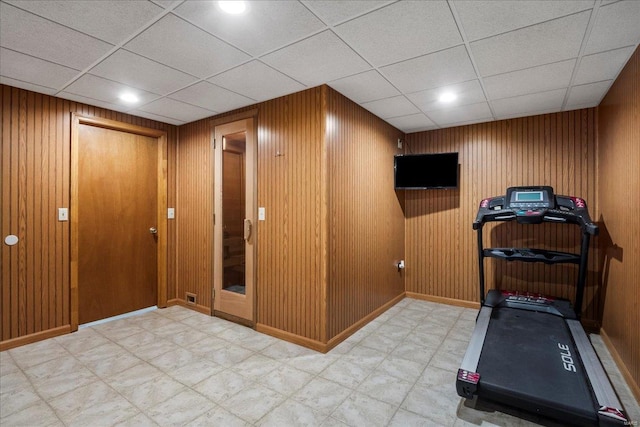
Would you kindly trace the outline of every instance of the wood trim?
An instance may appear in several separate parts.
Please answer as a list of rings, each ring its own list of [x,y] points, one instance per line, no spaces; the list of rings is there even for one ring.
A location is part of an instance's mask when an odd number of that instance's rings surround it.
[[[255,329],[256,331],[299,345],[306,347],[319,352],[326,353],[327,351],[327,344],[305,337],[285,331],[263,324],[257,322]]]
[[[221,125],[241,120],[253,118],[255,119],[255,126],[257,127],[258,108],[254,108],[249,110],[248,110],[216,118],[209,121],[211,129],[211,133],[214,134],[214,128]]]
[[[72,112],[71,119],[71,170],[70,185],[71,189],[70,200],[70,238],[71,242],[70,247],[71,251],[70,258],[70,326],[72,331],[77,331],[79,324],[79,304],[78,287],[79,265],[78,261],[79,257],[79,244],[78,233],[79,223],[78,219],[79,207],[77,202],[79,195],[79,179],[78,175],[79,161],[79,129],[81,117]]]
[[[191,310],[210,316],[211,314],[211,310],[209,307],[197,304],[187,304],[184,300],[178,299],[171,299],[167,301],[166,307],[178,305]]]
[[[638,403],[640,404],[640,384],[636,383],[631,373],[627,367],[615,346],[607,334],[604,328],[600,328],[600,335],[604,342],[618,368],[623,378],[629,387],[633,395]]]
[[[248,320],[237,316],[216,310],[213,310],[213,316],[236,323],[246,326],[250,328],[255,328],[255,321]]]
[[[406,296],[409,298],[427,301],[449,305],[467,308],[479,309],[481,305],[477,302],[468,301],[451,298],[436,296],[429,295],[406,291]]]
[[[33,343],[58,336],[67,334],[72,332],[71,324],[58,327],[30,334],[7,340],[0,342],[0,352],[24,345]]]
[[[158,214],[157,282],[157,307],[166,307],[167,303],[167,177],[167,131],[143,127],[113,120],[96,117],[90,117],[71,112],[71,200],[70,204],[71,240],[71,254],[70,267],[71,271],[70,290],[70,326],[72,331],[78,331],[79,321],[78,274],[79,242],[77,237],[78,227],[78,190],[79,126],[82,124],[158,138],[158,197],[157,204]]]
[[[266,325],[260,323],[256,324],[255,330],[286,341],[309,348],[322,353],[326,353],[338,345],[365,325],[405,298],[404,292],[372,312],[337,335],[326,343],[304,337]]]
[[[157,296],[157,306],[160,308],[166,307],[167,299],[167,275],[168,249],[167,244],[168,230],[167,207],[167,194],[168,190],[167,181],[168,156],[167,149],[167,137],[166,132],[162,132],[157,138],[158,142],[157,193],[157,226],[158,232],[157,263],[157,279],[158,283]]]
[[[367,324],[405,298],[405,294],[404,292],[378,308],[346,329],[329,340],[326,346],[325,352],[329,351],[338,345]]]
[[[328,342],[330,333],[330,325],[328,321],[329,312],[328,297],[329,282],[330,278],[329,232],[331,224],[329,214],[330,187],[328,170],[329,164],[329,157],[328,146],[331,141],[327,129],[328,105],[328,86],[324,85],[321,88],[321,111],[322,113],[320,126],[321,128],[322,141],[320,165],[320,177],[321,185],[320,198],[319,203],[321,228],[323,231],[320,236],[320,250],[324,261],[320,272],[321,278],[322,289],[319,296],[319,314],[321,326],[320,331],[320,342]],[[325,349],[325,352],[330,350],[331,347]]]
[[[166,138],[167,131],[150,128],[140,126],[114,120],[97,117],[84,116],[73,112],[71,117],[80,119],[80,124],[92,125],[93,126],[122,131],[146,136],[159,138],[164,136]]]

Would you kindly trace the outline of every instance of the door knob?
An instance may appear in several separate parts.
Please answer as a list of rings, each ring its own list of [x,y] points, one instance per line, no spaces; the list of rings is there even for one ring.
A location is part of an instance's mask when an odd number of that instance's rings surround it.
[[[158,232],[156,227],[151,227],[149,230],[150,234],[157,234],[157,232]]]

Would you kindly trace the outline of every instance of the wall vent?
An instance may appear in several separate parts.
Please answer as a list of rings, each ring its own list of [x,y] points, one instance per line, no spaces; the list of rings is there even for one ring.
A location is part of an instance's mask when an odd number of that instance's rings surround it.
[[[186,292],[186,303],[190,305],[196,305],[196,294]]]

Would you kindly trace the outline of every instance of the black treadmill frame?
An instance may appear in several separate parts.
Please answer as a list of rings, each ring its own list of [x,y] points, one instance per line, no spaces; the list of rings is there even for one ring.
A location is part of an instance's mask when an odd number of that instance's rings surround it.
[[[628,425],[629,421],[602,365],[591,343],[580,322],[581,311],[586,277],[590,236],[598,234],[598,226],[591,221],[584,200],[575,197],[555,196],[551,187],[526,187],[530,189],[543,189],[549,192],[553,204],[540,209],[525,218],[519,218],[520,211],[509,207],[509,194],[519,187],[512,187],[507,190],[507,195],[483,200],[473,226],[477,233],[481,307],[471,339],[457,375],[456,388],[460,396],[469,399],[482,394],[481,389],[482,376],[477,370],[493,311],[501,309],[522,309],[536,311],[543,315],[554,315],[562,317],[568,328],[577,352],[577,356],[584,369],[595,400],[593,404],[595,416],[599,425]],[[509,261],[542,262],[549,264],[568,263],[578,264],[579,268],[576,290],[575,304],[573,312],[554,313],[554,309],[541,310],[540,305],[535,302],[536,297],[526,294],[521,298],[503,299],[496,303],[495,292],[491,302],[485,296],[485,282],[484,261],[487,257],[505,259]],[[560,222],[580,225],[582,234],[580,255],[526,248],[484,248],[482,230],[485,223],[491,221],[514,221],[525,223]],[[557,413],[557,408],[550,408],[548,413]],[[574,212],[576,205],[580,208],[578,214]]]

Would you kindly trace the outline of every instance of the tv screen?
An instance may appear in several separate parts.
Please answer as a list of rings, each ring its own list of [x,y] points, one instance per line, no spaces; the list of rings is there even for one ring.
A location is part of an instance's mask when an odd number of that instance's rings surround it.
[[[396,155],[394,160],[395,186],[396,189],[421,189],[444,188],[458,188],[458,152],[451,153],[420,154]]]

